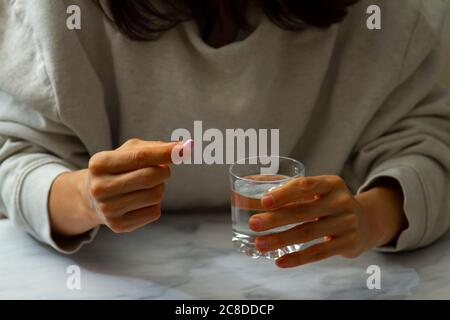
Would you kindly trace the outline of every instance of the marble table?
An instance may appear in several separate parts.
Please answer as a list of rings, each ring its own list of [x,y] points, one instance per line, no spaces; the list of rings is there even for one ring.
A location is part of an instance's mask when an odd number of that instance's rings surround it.
[[[396,254],[369,252],[355,259],[336,257],[315,264],[293,269],[279,269],[271,261],[262,259],[253,260],[233,250],[230,240],[230,217],[228,212],[211,213],[167,213],[156,223],[129,234],[115,234],[106,229],[101,229],[94,242],[84,247],[79,253],[68,256],[60,254],[48,247],[40,244],[14,226],[6,219],[0,220],[0,299],[312,299],[416,299],[423,298],[450,299],[450,232],[430,247],[412,252]],[[369,265],[378,265],[381,270],[381,289],[368,290],[366,281],[369,276],[366,271]],[[69,276],[66,272],[70,265],[80,266],[80,290],[69,290],[66,285]]]

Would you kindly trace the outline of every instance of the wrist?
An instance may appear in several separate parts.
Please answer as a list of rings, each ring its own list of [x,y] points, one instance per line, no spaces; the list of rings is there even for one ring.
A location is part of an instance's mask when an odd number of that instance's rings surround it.
[[[403,195],[402,190],[399,184],[396,180],[389,178],[381,179],[370,189],[355,196],[357,200],[363,208],[365,218],[367,218],[370,230],[370,243],[372,247],[378,247],[386,245],[396,241],[399,235],[408,226],[406,216],[403,210]]]
[[[85,220],[93,227],[102,224],[92,205],[88,192],[88,187],[87,189],[88,183],[89,173],[87,169],[85,169],[74,172],[75,177],[74,178],[74,185],[76,186],[77,194],[77,201],[79,209],[79,212],[83,215]]]
[[[83,184],[86,180],[87,174],[82,170],[60,174],[55,180],[52,185],[49,197],[49,217],[53,236],[73,236],[87,232],[99,224],[84,198],[82,192],[83,188]]]
[[[355,196],[356,200],[358,201],[362,209],[364,219],[365,219],[367,227],[366,234],[368,238],[368,249],[378,247],[389,241],[388,238],[388,234],[391,233],[387,231],[386,225],[383,221],[385,220],[384,213],[379,210],[379,207],[374,199],[379,198],[379,191],[377,188],[373,188],[366,191]]]

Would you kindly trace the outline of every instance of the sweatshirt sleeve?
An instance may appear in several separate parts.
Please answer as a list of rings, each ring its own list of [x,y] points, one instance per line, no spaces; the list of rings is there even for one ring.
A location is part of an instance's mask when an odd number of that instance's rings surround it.
[[[83,244],[91,241],[95,235],[97,228],[77,237],[55,241],[51,234],[48,210],[48,197],[51,186],[55,178],[62,173],[78,169],[80,157],[87,157],[87,153],[80,141],[59,119],[56,105],[56,101],[43,59],[39,51],[39,44],[22,11],[22,1],[0,1],[0,179],[0,212],[39,241],[43,242],[64,253],[76,252]]]
[[[386,100],[381,108],[375,115],[366,131],[361,138],[354,154],[351,158],[346,169],[349,176],[366,177],[356,189],[358,193],[367,190],[380,178],[387,177],[397,180],[401,186],[404,197],[404,210],[409,225],[392,245],[378,248],[382,251],[397,251],[414,249],[428,245],[445,233],[450,225],[450,105],[447,92],[436,84],[440,71],[440,33],[447,9],[446,2],[428,2],[424,0],[405,55],[403,68],[397,86]]]

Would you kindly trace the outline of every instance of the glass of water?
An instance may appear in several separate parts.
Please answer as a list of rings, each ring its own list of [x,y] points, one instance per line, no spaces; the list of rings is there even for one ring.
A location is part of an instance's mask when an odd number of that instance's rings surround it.
[[[263,253],[257,250],[255,246],[255,237],[281,232],[296,226],[290,225],[276,228],[261,232],[255,232],[249,229],[248,224],[249,219],[252,215],[263,212],[268,212],[262,206],[261,199],[265,193],[288,182],[292,179],[306,175],[303,164],[296,160],[285,157],[263,156],[243,159],[230,166],[229,175],[231,186],[232,231],[233,233],[232,242],[237,250],[253,258],[258,258],[262,256],[268,259],[276,259],[285,254],[297,251],[301,249],[302,244],[288,246],[272,251]],[[277,167],[268,170],[268,164],[278,163]]]

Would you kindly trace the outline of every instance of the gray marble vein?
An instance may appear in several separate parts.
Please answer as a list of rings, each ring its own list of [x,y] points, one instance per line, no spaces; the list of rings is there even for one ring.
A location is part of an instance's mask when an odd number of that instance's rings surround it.
[[[314,264],[292,269],[279,269],[271,261],[260,259],[254,260],[234,251],[231,244],[230,213],[214,213],[195,214],[189,213],[165,214],[160,221],[132,233],[117,235],[103,228],[93,243],[84,247],[79,253],[69,256],[63,255],[44,245],[39,244],[32,238],[16,228],[7,220],[0,220],[0,299],[429,299],[450,299],[450,233],[430,247],[410,252],[395,254],[368,252],[355,259],[333,258]],[[69,290],[65,284],[69,275],[65,272],[70,265],[78,265],[81,270],[81,290]],[[369,265],[378,265],[381,269],[381,289],[368,290],[366,283],[368,276],[366,270]]]

